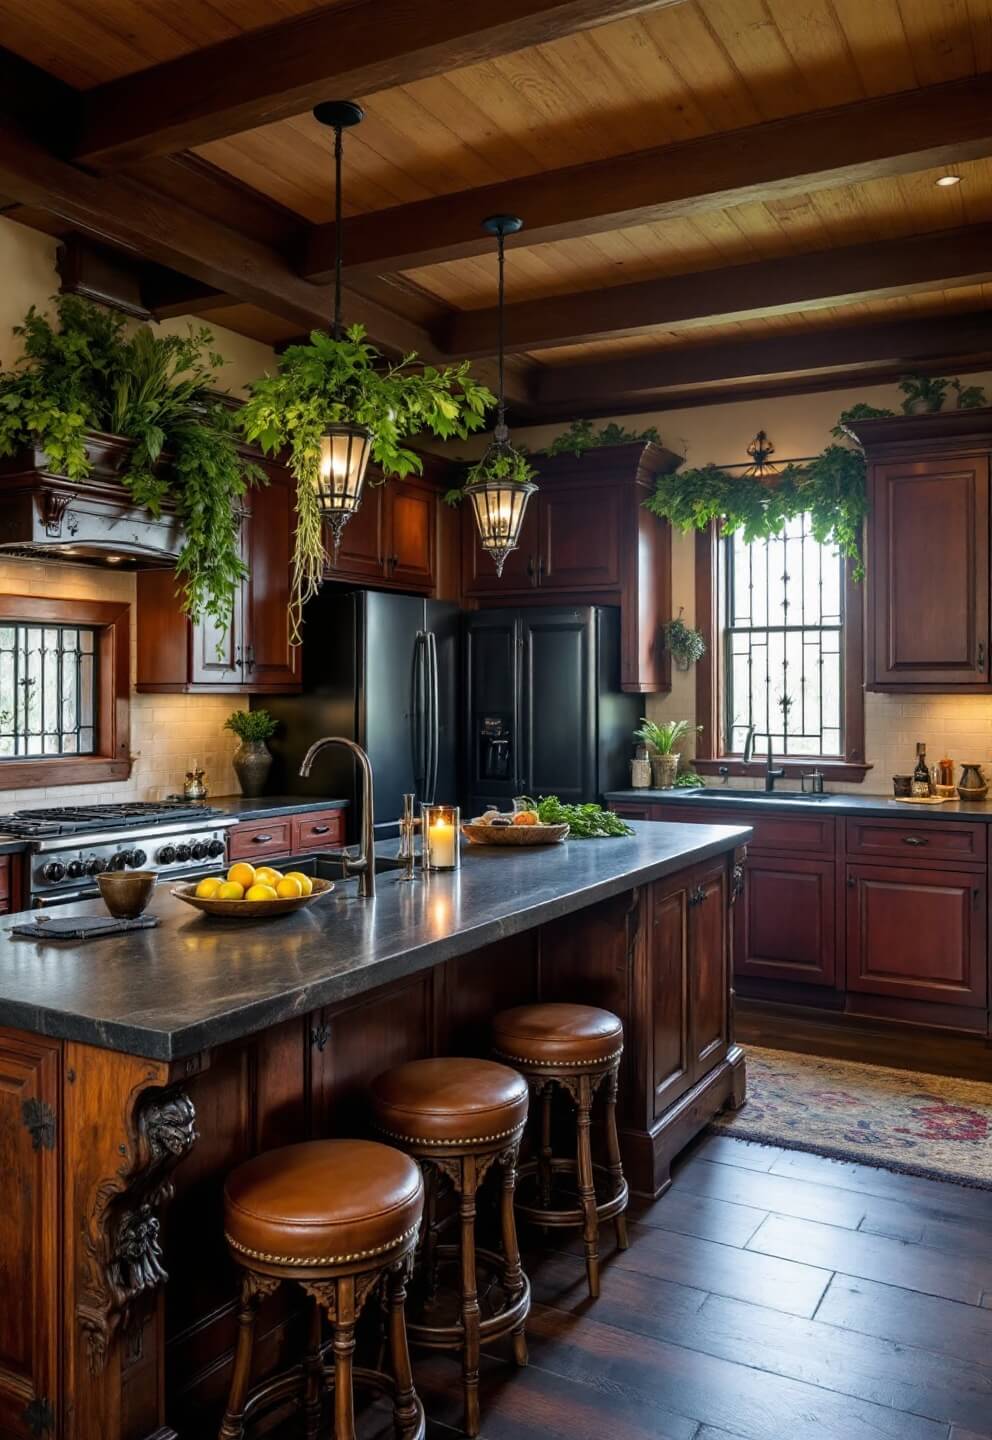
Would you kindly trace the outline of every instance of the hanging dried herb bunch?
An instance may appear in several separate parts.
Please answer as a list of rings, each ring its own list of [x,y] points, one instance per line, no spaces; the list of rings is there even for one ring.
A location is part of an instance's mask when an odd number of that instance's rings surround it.
[[[706,654],[706,645],[702,633],[687,625],[682,617],[684,607],[680,607],[678,616],[666,624],[664,631],[666,644],[678,669],[686,671]]]

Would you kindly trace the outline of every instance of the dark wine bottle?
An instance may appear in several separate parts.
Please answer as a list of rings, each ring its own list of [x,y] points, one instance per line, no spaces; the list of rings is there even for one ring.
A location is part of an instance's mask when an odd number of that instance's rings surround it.
[[[926,742],[916,742],[916,753],[917,757],[912,779],[912,792],[914,796],[927,797],[931,796],[931,783],[929,771],[926,761]]]

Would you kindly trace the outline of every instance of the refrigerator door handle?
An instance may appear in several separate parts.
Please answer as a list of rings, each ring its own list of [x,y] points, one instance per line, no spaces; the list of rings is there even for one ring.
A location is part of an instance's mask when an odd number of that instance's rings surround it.
[[[429,714],[429,748],[428,803],[435,803],[439,769],[439,732],[440,718],[439,667],[436,635],[430,630],[427,634],[428,658]]]
[[[427,793],[429,782],[430,755],[429,688],[429,653],[427,632],[419,631],[416,637],[416,655],[414,689],[414,723],[413,740],[414,778],[417,791],[423,796]]]

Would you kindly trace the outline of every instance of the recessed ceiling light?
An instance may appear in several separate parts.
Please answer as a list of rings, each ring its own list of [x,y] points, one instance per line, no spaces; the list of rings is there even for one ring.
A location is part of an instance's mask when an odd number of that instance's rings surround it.
[[[937,178],[935,182],[938,187],[948,187],[955,186],[961,183],[961,176],[957,174],[946,174]]]

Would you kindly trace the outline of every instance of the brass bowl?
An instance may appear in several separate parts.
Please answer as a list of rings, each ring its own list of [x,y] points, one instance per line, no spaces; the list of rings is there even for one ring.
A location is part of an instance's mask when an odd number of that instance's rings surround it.
[[[197,882],[178,886],[172,889],[171,894],[207,915],[223,918],[255,920],[287,914],[303,908],[326,896],[334,890],[334,882],[314,877],[312,894],[306,896],[255,901],[209,899],[195,895]]]
[[[156,882],[156,876],[153,872],[141,871],[115,871],[98,875],[97,879],[103,901],[110,914],[116,918],[133,919],[141,915],[149,904]]]

